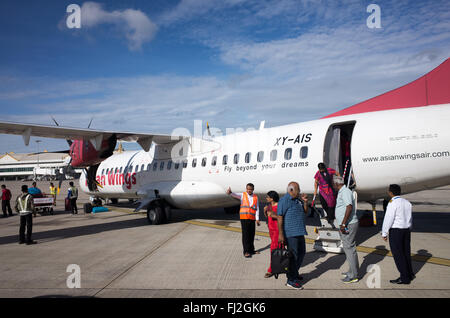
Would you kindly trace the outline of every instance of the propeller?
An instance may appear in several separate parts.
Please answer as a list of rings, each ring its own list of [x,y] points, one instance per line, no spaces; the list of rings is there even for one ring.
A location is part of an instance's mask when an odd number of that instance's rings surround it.
[[[70,148],[71,144],[72,146],[73,141],[69,139],[66,139],[67,142]],[[59,125],[58,123],[53,116],[51,116],[52,119],[56,125],[56,126],[60,126]],[[92,123],[92,118],[91,121]]]

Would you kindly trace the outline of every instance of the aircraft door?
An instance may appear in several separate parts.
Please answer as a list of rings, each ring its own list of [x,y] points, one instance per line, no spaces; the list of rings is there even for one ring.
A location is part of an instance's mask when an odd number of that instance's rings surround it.
[[[335,170],[343,177],[347,185],[348,183],[348,177],[352,174],[351,157],[351,140],[354,127],[356,122],[352,122],[336,123],[331,125],[328,130],[325,138],[324,149],[324,162],[326,166]],[[351,177],[350,184],[354,183],[354,176]]]
[[[324,162],[326,166],[340,172],[342,165],[341,156],[340,137],[341,131],[340,127],[332,127],[332,128],[327,135],[328,139],[328,142],[325,147]]]

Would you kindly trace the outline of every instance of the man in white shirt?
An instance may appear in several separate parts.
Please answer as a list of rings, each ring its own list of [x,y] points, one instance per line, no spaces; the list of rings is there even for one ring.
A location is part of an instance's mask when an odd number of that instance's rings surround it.
[[[232,193],[230,186],[227,190],[227,194],[241,201],[240,213],[240,217],[242,232],[242,237],[243,251],[244,257],[248,258],[255,254],[261,254],[255,250],[254,244],[255,230],[255,222],[258,226],[260,225],[259,216],[259,203],[256,195],[254,195],[254,185],[250,182],[246,187],[246,192],[242,193]]]
[[[410,202],[400,197],[401,189],[399,185],[395,184],[391,184],[389,187],[388,194],[391,199],[389,202],[384,218],[382,229],[382,237],[386,242],[389,235],[389,242],[396,266],[400,274],[400,278],[394,280],[390,280],[391,283],[396,284],[409,284],[415,277],[412,269],[411,256],[411,246],[412,210],[412,206]]]

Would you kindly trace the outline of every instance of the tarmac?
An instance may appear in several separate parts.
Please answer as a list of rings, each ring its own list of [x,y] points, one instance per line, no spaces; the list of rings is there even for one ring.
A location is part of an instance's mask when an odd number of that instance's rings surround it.
[[[303,277],[304,290],[294,290],[285,286],[286,276],[264,278],[270,259],[270,241],[266,221],[258,227],[254,245],[260,253],[248,259],[243,257],[239,216],[226,214],[222,209],[195,211],[173,210],[171,223],[161,225],[149,225],[144,213],[132,213],[134,206],[125,200],[115,205],[108,205],[110,212],[84,214],[82,206],[89,198],[82,193],[78,201],[79,214],[73,215],[64,211],[64,200],[69,182],[65,180],[53,215],[39,214],[33,220],[33,238],[38,245],[18,245],[19,215],[0,219],[0,298],[65,297],[140,298],[285,298],[325,297],[366,298],[450,298],[450,186],[405,195],[413,204],[412,260],[416,279],[409,285],[393,285],[388,281],[399,277],[388,244],[381,239],[380,232],[384,214],[380,203],[377,207],[377,225],[372,227],[360,227],[357,235],[358,253],[360,265],[360,282],[353,284],[341,283],[341,273],[347,270],[344,255],[313,251],[314,228],[320,224],[318,217],[307,218],[307,251],[300,273]],[[16,197],[23,182],[4,182]],[[372,209],[369,204],[358,203],[359,214]],[[38,187],[47,192],[49,182],[38,182]],[[73,271],[71,264],[75,264],[80,272]],[[73,284],[78,273],[79,285]]]

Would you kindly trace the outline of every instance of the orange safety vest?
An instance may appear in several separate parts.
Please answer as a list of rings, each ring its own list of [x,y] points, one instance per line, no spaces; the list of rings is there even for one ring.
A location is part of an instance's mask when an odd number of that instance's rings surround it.
[[[242,203],[241,202],[240,213],[240,219],[245,219],[256,220],[256,213],[258,204],[257,200],[257,196],[253,193],[253,205],[251,206],[250,207],[248,194],[247,192],[243,192]]]

